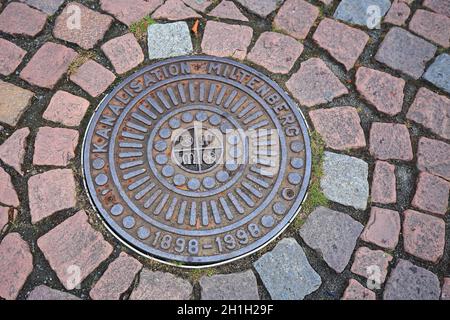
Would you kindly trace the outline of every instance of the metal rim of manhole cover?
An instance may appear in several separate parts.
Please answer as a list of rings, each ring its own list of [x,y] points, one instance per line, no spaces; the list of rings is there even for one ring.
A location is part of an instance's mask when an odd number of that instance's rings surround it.
[[[84,140],[82,161],[86,187],[93,203],[111,233],[128,246],[142,255],[173,265],[188,267],[199,267],[223,264],[248,255],[262,248],[284,231],[297,214],[306,194],[311,172],[311,151],[307,125],[298,107],[276,83],[261,73],[247,66],[228,59],[205,56],[191,56],[170,59],[148,66],[129,77],[103,100],[92,117]]]

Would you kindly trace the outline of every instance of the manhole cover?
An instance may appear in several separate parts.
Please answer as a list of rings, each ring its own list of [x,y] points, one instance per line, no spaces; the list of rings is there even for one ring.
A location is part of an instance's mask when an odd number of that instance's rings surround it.
[[[111,231],[122,240],[140,253],[174,263],[182,263],[190,266],[217,264],[241,257],[262,247],[284,230],[296,215],[305,195],[310,176],[311,156],[307,129],[301,113],[278,85],[257,71],[231,60],[197,56],[172,59],[152,65],[131,76],[116,88],[101,104],[90,122],[83,149],[83,164],[86,183],[93,202]]]

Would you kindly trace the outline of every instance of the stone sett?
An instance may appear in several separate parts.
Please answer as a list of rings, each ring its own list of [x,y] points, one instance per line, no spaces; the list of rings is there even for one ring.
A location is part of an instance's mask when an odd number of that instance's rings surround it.
[[[334,18],[344,21],[348,23],[372,28],[375,27],[371,25],[373,21],[368,14],[369,10],[369,6],[377,6],[380,10],[380,16],[383,17],[389,9],[392,3],[388,0],[341,0],[334,14]]]
[[[8,165],[14,168],[19,174],[23,175],[22,166],[25,154],[26,140],[30,132],[29,128],[23,128],[14,132],[0,147],[0,159]]]
[[[39,166],[39,165],[58,166],[67,166],[71,160],[75,157],[75,150],[78,144],[79,139],[79,135],[78,131],[70,129],[60,128],[41,127],[38,131],[35,142],[34,149],[33,164]]]
[[[393,270],[385,286],[385,290],[383,296],[384,300],[438,300],[440,295],[440,285],[438,277],[430,271],[417,266],[406,260],[401,259]]]
[[[210,12],[207,14],[210,16],[226,19],[236,20],[241,21],[247,22],[249,21],[247,17],[243,14],[242,13],[236,5],[231,1],[224,0],[218,5]]]
[[[81,299],[73,295],[66,292],[59,291],[44,285],[40,285],[33,289],[29,294],[27,298],[27,300],[36,301],[62,301],[77,300],[81,300]]]
[[[102,40],[105,34],[109,28],[113,20],[109,15],[101,14],[75,2],[69,2],[63,11],[56,20],[53,32],[54,37],[77,45],[86,50],[92,49],[98,42]],[[81,19],[79,26],[73,24],[72,13],[73,7],[79,7]]]
[[[11,42],[0,38],[0,74],[6,76],[10,75],[15,71],[22,61],[27,52],[18,46]]]
[[[11,126],[16,126],[20,119],[20,118],[30,104],[33,97],[34,93],[30,91],[0,80],[0,121],[7,124]]]
[[[144,55],[142,49],[140,45],[132,33],[128,33],[128,34],[115,38],[107,42],[102,46],[102,50],[111,62],[114,67],[117,74],[123,74],[131,70],[136,67],[144,61]]]
[[[418,37],[403,29],[397,27],[393,27],[388,32],[380,46],[375,56],[375,59],[391,68],[402,72],[417,80],[421,77],[425,69],[426,63],[432,59],[437,50],[436,46],[419,37]]]
[[[303,0],[287,0],[279,10],[273,22],[274,27],[281,30],[297,39],[305,39],[319,14],[319,9],[313,5]]]
[[[3,11],[0,15],[0,31],[14,35],[21,35],[33,37],[43,30],[47,20],[47,15],[22,3],[15,2],[11,2]]]
[[[144,268],[140,274],[140,278],[138,286],[133,291],[130,297],[130,300],[190,300],[193,292],[193,287],[189,281],[178,277],[170,273],[165,273],[158,271],[154,272]]]
[[[58,11],[59,7],[63,4],[64,0],[21,0],[19,1],[24,2],[30,6],[31,6],[38,9],[43,12],[49,15],[52,15]]]
[[[257,282],[256,278],[252,271],[250,270],[240,273],[224,274],[202,277],[199,282],[201,289],[201,299],[204,300],[259,300],[259,296]]]
[[[153,24],[148,27],[148,47],[149,59],[163,59],[178,56],[191,54],[193,52],[193,48],[189,28],[186,22],[180,21],[180,22],[161,24]]]
[[[450,300],[450,278],[444,278],[444,283],[442,287],[441,294],[441,300]]]
[[[450,94],[450,55],[444,53],[439,55],[432,64],[427,70],[423,76],[423,78],[437,87],[445,91]]]
[[[384,161],[376,161],[375,168],[373,174],[372,186],[371,191],[371,198],[372,202],[376,203],[387,204],[391,204],[396,203],[397,199],[396,189],[396,185],[395,166],[388,163]]]
[[[357,281],[353,279],[349,279],[349,284],[344,293],[342,300],[376,300],[376,294],[372,291],[368,289],[363,286]]]
[[[240,4],[246,8],[251,12],[264,18],[271,14],[271,13],[277,9],[279,5],[284,1],[282,0],[237,0]]]
[[[404,246],[405,252],[424,260],[436,263],[442,258],[444,252],[445,240],[445,222],[439,218],[412,210],[406,210],[404,214],[403,230]]]
[[[132,284],[137,274],[142,268],[142,264],[137,260],[123,252],[112,262],[102,276],[97,282],[90,292],[90,297],[95,300],[119,300],[122,294],[128,290]]]
[[[134,23],[139,21],[145,17],[149,15],[165,1],[161,0],[132,0],[134,1],[126,0],[100,0],[101,9],[106,12],[114,16],[118,20],[128,26],[130,26]]]
[[[305,223],[300,229],[299,234],[308,246],[317,251],[326,263],[334,270],[339,273],[343,272],[349,262],[356,245],[356,242],[360,235],[363,229],[363,225],[353,219],[347,214],[322,207],[319,207],[310,214]]]
[[[250,53],[248,54],[247,59],[257,64],[262,66],[273,73],[288,74],[301,54],[304,48],[302,44],[293,38],[276,32],[264,32],[258,39]]]
[[[419,141],[419,143],[417,155],[418,159],[417,164],[417,168],[422,171],[426,171],[430,173],[441,177],[447,180],[450,180],[450,144],[440,141],[422,137]]]
[[[368,171],[368,164],[362,160],[354,157],[329,152],[325,152],[324,156],[323,171],[324,173],[320,183],[322,189],[325,196],[330,200],[346,206],[351,206],[357,209],[366,210],[369,194]]]
[[[299,71],[292,75],[292,77],[286,82],[286,86],[292,94],[300,103],[302,105],[309,107],[325,103],[330,102],[336,98],[349,93],[347,89],[327,66],[320,58],[312,58],[300,64],[301,65]]]
[[[28,191],[30,206],[31,219],[33,224],[37,223],[43,219],[52,215],[58,211],[73,208],[76,204],[76,192],[75,179],[73,173],[70,169],[57,169],[33,176],[28,181]]]
[[[391,7],[386,15],[384,19],[384,23],[389,23],[395,25],[400,26],[404,25],[409,16],[411,12],[411,10],[408,5],[408,4],[400,0],[394,0]]]
[[[389,264],[393,258],[392,256],[380,250],[372,250],[366,247],[361,247],[356,251],[353,264],[351,268],[352,272],[365,278],[369,278],[375,281],[379,281],[379,285],[385,282],[388,271]],[[375,279],[371,278],[374,273],[374,270],[380,271],[379,278]]]
[[[347,70],[352,69],[365,47],[370,37],[364,32],[358,29],[350,27],[333,19],[325,18],[320,23],[316,31],[313,36],[314,41],[321,47],[330,53],[331,56],[344,65]]]
[[[185,4],[197,11],[204,12],[206,11],[208,7],[209,7],[213,4],[213,0],[182,0]]]
[[[310,117],[315,129],[325,141],[327,147],[337,150],[345,150],[365,147],[366,143],[364,133],[360,123],[360,119],[357,110],[352,107],[343,106],[339,107],[324,109],[319,109],[309,112]]]
[[[448,0],[424,0],[423,5],[424,6],[438,13],[446,15],[449,17],[450,17],[450,7],[448,3]]]
[[[201,18],[201,16],[192,9],[184,4],[181,0],[168,0],[152,14],[152,19],[166,19],[172,21],[183,20],[195,18]]]
[[[370,132],[370,152],[376,159],[387,160],[391,159],[398,160],[409,161],[413,159],[412,145],[411,144],[410,135],[407,127],[403,124],[385,123],[375,123],[372,124]]]
[[[230,57],[242,60],[247,56],[247,49],[253,37],[253,31],[251,27],[240,25],[234,25],[212,21],[208,21],[206,25],[201,46],[203,53],[210,55],[222,57]]]
[[[20,204],[17,194],[13,185],[11,179],[10,175],[1,167],[0,168],[0,203],[4,204],[5,205],[14,207],[18,207]]]
[[[21,72],[20,77],[32,85],[34,85],[52,90],[57,83],[67,71],[71,63],[75,60],[78,55],[73,49],[57,44],[51,42],[47,42],[40,48]]]
[[[85,91],[93,97],[97,97],[107,90],[110,85],[115,81],[116,77],[113,73],[98,63],[92,60],[89,60],[81,66],[70,76],[70,80],[79,86]]]
[[[68,290],[74,289],[106,259],[109,257],[113,250],[112,246],[104,239],[100,232],[94,230],[88,222],[88,216],[84,211],[80,211],[73,216],[69,218],[41,237],[37,241],[38,246],[48,261],[51,267],[56,273],[63,286]],[[73,274],[73,266],[79,267],[79,279],[74,279]]]
[[[398,243],[401,227],[401,223],[399,214],[397,211],[375,207],[372,206],[369,220],[361,236],[361,239],[366,242],[372,243],[380,247],[391,250],[395,249]]]
[[[401,112],[403,103],[404,95],[405,80],[390,75],[390,74],[376,70],[364,67],[360,67],[356,74],[356,87],[359,93],[371,104],[379,111],[389,115],[393,116]]]
[[[33,269],[33,258],[29,246],[18,233],[7,234],[0,244],[0,298],[11,300],[16,299],[19,293]]]
[[[53,96],[48,106],[43,115],[44,119],[54,122],[59,123],[65,126],[74,127],[78,126],[81,122],[83,118],[89,107],[89,101],[83,98],[74,95],[64,91],[57,91]]]
[[[420,88],[417,93],[414,101],[410,107],[406,116],[408,119],[420,124],[432,131],[434,133],[446,139],[450,139],[450,99],[442,95],[437,94],[426,88]]]
[[[446,16],[428,11],[420,9],[416,11],[409,24],[409,29],[415,33],[437,44],[446,48],[450,47],[450,18]]]
[[[261,279],[273,300],[302,300],[308,295],[318,290],[322,283],[320,275],[312,268],[302,248],[294,238],[284,238],[277,244],[273,250],[265,254],[253,264]]]
[[[426,211],[440,215],[445,215],[448,208],[449,196],[450,182],[433,175],[429,174],[425,172],[421,172],[419,176],[419,180],[417,185],[416,192],[412,202],[413,206],[421,210]]]

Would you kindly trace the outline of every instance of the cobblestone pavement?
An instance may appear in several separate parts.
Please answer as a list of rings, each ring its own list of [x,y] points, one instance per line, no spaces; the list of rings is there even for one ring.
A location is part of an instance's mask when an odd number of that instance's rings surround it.
[[[450,299],[449,223],[450,153],[450,0],[236,0],[81,0],[72,2],[64,0],[0,0],[0,297],[6,299],[426,299]],[[201,53],[237,59],[263,72],[276,81],[298,102],[312,130],[322,137],[326,149],[313,176],[327,200],[320,203],[309,200],[314,210],[307,216],[305,212],[274,244],[251,256],[221,267],[199,270],[189,270],[168,266],[140,257],[126,248],[110,235],[92,209],[83,187],[80,156],[82,139],[90,117],[102,98],[117,84],[140,67],[168,57]],[[377,26],[376,13],[382,16],[381,25]],[[79,12],[81,21],[72,18]]]

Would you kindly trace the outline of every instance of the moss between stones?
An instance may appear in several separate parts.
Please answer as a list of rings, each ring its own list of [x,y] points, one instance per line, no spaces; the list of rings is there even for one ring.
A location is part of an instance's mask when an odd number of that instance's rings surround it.
[[[149,26],[156,23],[155,19],[154,21],[150,16],[146,16],[148,17],[145,17],[139,21],[132,24],[129,28],[130,32],[132,32],[138,40],[139,41],[140,41],[144,40],[147,34],[147,30],[148,26]]]
[[[67,75],[68,78],[77,71],[79,67],[80,67],[86,62],[89,60],[94,60],[96,56],[95,52],[91,51],[82,51],[77,57],[69,66],[68,70]]]
[[[328,207],[329,201],[322,192],[320,185],[320,180],[323,175],[323,160],[325,148],[325,143],[320,135],[315,130],[311,135],[312,163],[312,168],[311,179],[307,197],[302,206],[301,212],[294,221],[293,224],[296,229],[300,228],[304,224],[306,216],[310,214],[314,209],[320,206]]]

